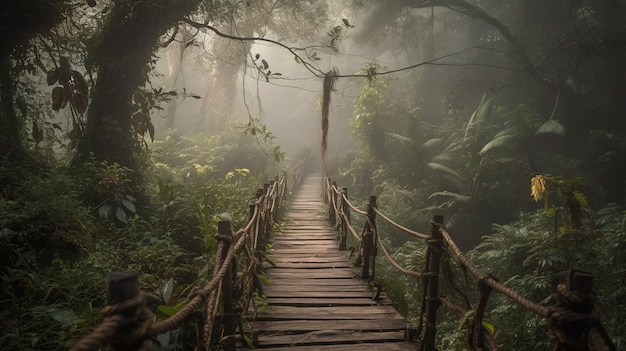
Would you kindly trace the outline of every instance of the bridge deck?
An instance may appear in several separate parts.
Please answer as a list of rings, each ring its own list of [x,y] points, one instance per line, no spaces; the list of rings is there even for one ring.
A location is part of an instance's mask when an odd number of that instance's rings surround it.
[[[393,307],[390,300],[383,294],[379,300],[374,301],[367,282],[359,278],[349,256],[349,251],[339,251],[336,235],[328,225],[323,212],[323,203],[321,197],[322,178],[311,176],[306,178],[296,195],[281,230],[274,234],[273,245],[270,251],[274,267],[267,269],[267,275],[272,283],[264,288],[268,308],[258,309],[254,315],[248,315],[249,328],[258,335],[257,349],[272,350],[287,347],[291,350],[415,350],[417,345],[405,341],[406,322]]]

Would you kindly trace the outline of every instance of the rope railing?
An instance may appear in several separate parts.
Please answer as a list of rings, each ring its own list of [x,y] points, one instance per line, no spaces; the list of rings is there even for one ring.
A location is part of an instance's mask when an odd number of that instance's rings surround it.
[[[186,304],[174,314],[164,319],[156,321],[154,312],[148,307],[145,293],[138,288],[138,277],[137,273],[121,272],[113,272],[108,275],[108,305],[102,310],[103,320],[91,333],[78,341],[70,350],[81,351],[105,349],[114,350],[151,350],[153,337],[180,327],[186,323],[194,324],[197,336],[196,350],[209,350],[216,348],[228,351],[235,351],[236,329],[239,324],[239,333],[243,333],[239,319],[248,311],[255,294],[263,295],[259,277],[267,238],[279,214],[282,202],[287,192],[287,182],[292,181],[291,187],[296,187],[302,179],[301,169],[295,169],[289,177],[285,174],[276,180],[266,184],[256,192],[255,197],[247,203],[250,207],[250,217],[245,226],[237,231],[232,230],[230,221],[219,221],[216,238],[218,242],[213,272],[207,284],[191,293]],[[222,321],[220,329],[213,327],[218,320]],[[213,336],[214,330],[221,330],[221,335]],[[243,302],[243,308],[237,307],[236,302]],[[245,264],[237,263],[240,258]],[[243,272],[239,275],[238,268]]]
[[[423,279],[423,292],[419,324],[415,333],[420,339],[420,351],[435,351],[437,308],[443,304],[465,316],[467,311],[439,295],[439,287],[440,263],[444,250],[450,250],[459,265],[475,279],[479,297],[468,330],[467,343],[475,350],[490,350],[495,351],[499,348],[492,335],[486,332],[481,324],[491,291],[497,292],[519,306],[547,320],[549,329],[556,338],[556,351],[616,351],[612,341],[603,328],[598,316],[592,285],[593,276],[590,272],[575,268],[571,270],[568,282],[557,287],[557,303],[553,306],[546,306],[532,302],[514,290],[499,282],[497,278],[476,268],[461,251],[443,225],[443,216],[435,216],[431,222],[431,234],[427,235],[412,230],[395,222],[378,210],[375,196],[371,196],[366,211],[354,207],[347,198],[347,188],[338,191],[336,183],[327,179],[325,183],[329,206],[329,217],[339,217],[340,221],[350,223],[350,215],[342,212],[343,205],[356,214],[364,217],[364,226],[360,236],[355,239],[360,245],[360,253],[354,263],[362,266],[362,278],[371,280],[371,285],[381,287],[375,281],[376,254],[379,248],[392,267],[406,275]],[[378,231],[376,220],[377,216],[394,228],[420,239],[424,239],[426,243],[425,267],[422,272],[416,272],[401,266],[386,249]],[[339,228],[339,237],[344,243],[346,233]],[[337,195],[341,195],[342,206],[335,206]],[[351,230],[354,237],[357,231]]]

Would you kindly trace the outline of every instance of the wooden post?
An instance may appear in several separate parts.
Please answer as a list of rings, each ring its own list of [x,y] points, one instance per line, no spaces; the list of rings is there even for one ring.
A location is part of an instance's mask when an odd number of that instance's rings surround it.
[[[371,277],[372,279],[376,279],[376,268],[375,270],[377,251],[377,241],[378,233],[376,223],[376,213],[374,209],[377,207],[377,199],[375,195],[371,195],[369,199],[367,213],[368,221],[368,225],[370,225],[370,230],[372,233],[372,237],[369,248],[370,251],[371,263],[372,268],[371,269],[372,274]]]
[[[145,324],[152,324],[153,314],[146,304],[145,295],[139,296],[138,277],[137,273],[127,272],[113,272],[108,274],[107,278],[108,284],[108,305],[114,305],[118,304],[119,307],[111,310],[113,314],[121,315],[125,320],[122,324],[117,326],[116,330],[118,334],[111,337],[109,341],[109,349],[113,351],[133,349],[134,350],[148,350],[152,348],[152,342],[149,335],[143,335],[143,340],[140,335],[136,335],[138,330],[146,328]],[[108,315],[105,319],[112,316]]]
[[[335,206],[337,206],[337,195],[335,191],[336,187],[336,183],[334,180],[331,184],[330,188],[328,190],[330,199],[329,200],[329,218],[328,218],[330,225],[334,226],[337,224],[336,221],[336,217]]]
[[[443,215],[434,215],[432,222],[431,235],[428,241],[428,248],[429,254],[426,255],[431,258],[427,264],[427,272],[429,275],[427,280],[426,314],[426,325],[422,347],[427,351],[435,351],[436,325],[436,318],[437,310],[441,304],[438,291],[438,277],[440,269],[440,263],[443,246],[443,239],[438,226],[443,224]]]
[[[221,340],[222,348],[226,351],[234,351],[236,346],[236,332],[235,334],[236,322],[234,312],[233,281],[233,267],[228,267],[231,269],[227,269],[222,281],[222,288],[223,320],[224,334]],[[232,239],[231,221],[220,221],[218,224],[218,256],[223,260],[220,262],[215,262],[221,266],[225,264],[224,260],[229,250]]]
[[[348,188],[342,188],[342,194],[343,194],[341,203],[342,211],[345,215],[345,218],[342,218],[341,225],[341,241],[339,249],[342,250],[347,250],[347,237],[348,225],[350,222],[350,210],[348,205],[346,201],[344,201],[344,195],[347,200],[348,194]]]
[[[370,264],[371,258],[370,254],[372,249],[373,233],[371,230],[368,230],[363,233],[362,239],[362,250],[363,248],[362,257],[362,272],[361,277],[364,279],[370,279]]]
[[[110,305],[127,300],[137,295],[138,291],[138,277],[137,273],[129,272],[113,272],[108,274],[107,278],[108,290],[107,292],[108,296],[108,304]]]
[[[598,321],[594,321],[592,316],[594,307],[593,282],[593,276],[591,272],[576,268],[570,270],[568,284],[560,284],[557,288],[557,304],[553,307],[553,311],[548,321],[548,325],[551,331],[556,337],[557,343],[555,350],[564,351],[590,351],[588,339],[590,330],[594,327],[601,327]],[[610,350],[610,348],[605,348],[605,350]]]

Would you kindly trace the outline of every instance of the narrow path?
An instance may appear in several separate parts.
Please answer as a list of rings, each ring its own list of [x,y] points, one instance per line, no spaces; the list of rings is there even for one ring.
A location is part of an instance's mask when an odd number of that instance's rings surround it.
[[[308,176],[296,194],[292,205],[287,213],[286,220],[280,231],[274,234],[270,255],[275,266],[266,270],[271,283],[265,289],[267,309],[259,309],[254,316],[248,316],[249,326],[258,336],[257,348],[265,350],[275,350],[287,347],[291,350],[389,350],[415,350],[417,345],[404,341],[407,322],[393,307],[390,300],[383,294],[379,300],[374,301],[366,281],[359,278],[349,256],[349,251],[339,251],[336,234],[328,225],[323,211],[324,205],[322,201],[322,179],[318,176]]]

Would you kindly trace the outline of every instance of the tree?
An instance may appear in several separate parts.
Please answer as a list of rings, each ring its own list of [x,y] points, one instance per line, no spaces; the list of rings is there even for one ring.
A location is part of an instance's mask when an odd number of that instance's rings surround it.
[[[212,64],[211,75],[204,94],[207,98],[204,102],[202,109],[208,116],[200,116],[205,119],[204,123],[209,132],[221,131],[232,117],[238,82],[237,78],[242,70],[246,74],[253,74],[247,69],[260,71],[259,78],[268,79],[272,72],[271,64],[250,52],[253,44],[253,40],[240,40],[232,39],[237,37],[250,38],[255,36],[262,37],[269,33],[276,37],[276,41],[297,43],[308,39],[312,39],[326,19],[327,9],[327,2],[323,0],[286,0],[272,1],[265,0],[256,2],[244,1],[234,1],[228,9],[230,16],[215,20],[210,18],[214,23],[215,28],[230,37],[217,36],[212,42],[211,52],[214,57]],[[250,68],[245,67],[249,62],[255,62]]]
[[[19,117],[15,109],[15,93],[14,80],[25,68],[18,63],[24,60],[28,50],[28,41],[38,35],[46,35],[57,24],[62,20],[67,7],[68,0],[9,0],[4,3],[0,16],[0,35],[3,39],[3,43],[0,47],[0,157],[9,157],[13,159],[19,159],[23,149],[23,122]],[[25,111],[23,107],[20,112],[24,118]]]
[[[200,0],[134,0],[114,3],[100,34],[94,41],[92,56],[98,67],[98,75],[93,92],[93,96],[88,113],[87,126],[85,139],[81,142],[78,149],[77,163],[92,157],[99,161],[105,161],[110,164],[117,163],[134,171],[139,171],[135,153],[137,149],[131,125],[131,117],[134,111],[132,99],[137,90],[146,83],[152,57],[158,40],[165,32],[198,7]]]

